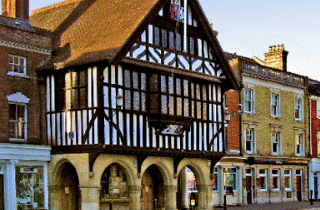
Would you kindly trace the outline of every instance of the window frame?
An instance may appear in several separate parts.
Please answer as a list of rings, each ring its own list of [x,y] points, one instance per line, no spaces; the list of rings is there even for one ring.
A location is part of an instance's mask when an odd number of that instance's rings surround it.
[[[9,60],[8,64],[10,68],[10,69],[7,74],[13,76],[27,77],[27,57],[12,54],[8,54]],[[15,66],[18,66],[18,68],[22,67],[22,72],[15,72],[14,69]],[[15,61],[13,60],[18,59],[18,63],[13,62]],[[21,59],[23,62],[23,64],[21,64]]]
[[[14,120],[10,120],[10,113],[9,116],[9,140],[12,141],[26,141],[27,139],[27,104],[25,103],[13,102],[9,102],[8,104],[10,110],[10,105],[15,105],[15,111],[16,119]],[[24,119],[23,121],[19,121],[18,116],[18,106],[23,106],[24,110]],[[23,130],[23,134],[24,138],[19,138],[17,133],[20,131],[16,129],[19,125],[19,124],[19,123],[23,123],[24,127]],[[14,123],[14,137],[11,137],[11,133],[10,126],[11,123]]]
[[[277,93],[272,92],[271,95],[270,108],[270,112],[272,117],[280,117],[280,95],[281,94]]]
[[[248,114],[252,114],[254,113],[253,108],[254,96],[253,89],[251,88],[245,88],[244,91],[244,112]],[[249,92],[249,97],[251,98],[248,98],[248,96],[247,92]]]
[[[249,128],[245,129],[245,152],[248,154],[253,154],[255,150],[255,132],[254,128]],[[248,131],[251,131],[250,137],[252,137],[248,140],[250,141],[251,149],[252,150],[248,150],[247,148],[248,136]]]
[[[264,169],[259,169],[259,184],[260,190],[261,192],[265,192],[268,191],[268,169],[266,168]],[[262,177],[266,178],[265,179],[265,188],[262,188],[261,176]],[[265,172],[263,173],[261,173],[261,170],[265,170]]]
[[[316,106],[317,110],[317,119],[320,119],[320,100],[315,101],[317,102],[317,108]]]
[[[292,191],[292,170],[290,169],[285,169],[284,172],[284,176],[285,184],[284,182],[285,186],[285,191]],[[287,179],[285,178],[289,178],[290,187],[288,187],[286,186],[287,182]],[[289,173],[286,173],[286,171],[289,171]]]
[[[237,183],[238,185],[237,178],[237,168],[235,167],[224,167],[223,170],[223,183],[225,192],[227,192],[228,193],[226,189],[226,181],[228,176],[233,176],[234,178],[234,183],[232,187],[233,187],[232,190],[233,188],[232,192],[236,192],[237,190]],[[230,172],[230,170],[231,170],[234,169],[234,172]],[[230,186],[229,184],[228,186]]]
[[[280,191],[280,184],[281,186],[280,179],[280,169],[273,169],[271,170],[272,182],[272,190],[275,191]],[[274,178],[278,179],[277,180],[277,185],[278,185],[276,189],[274,186]],[[277,173],[272,173],[275,171],[277,171]]]
[[[294,101],[294,112],[295,120],[298,121],[302,121],[303,119],[303,107],[302,98],[298,97],[296,97]],[[298,118],[296,114],[298,113]],[[296,103],[299,102],[301,103]]]
[[[320,131],[318,131],[317,134],[317,156],[320,157]]]
[[[295,155],[298,156],[303,156],[304,154],[304,135],[301,133],[299,133],[295,135]],[[298,151],[298,145],[300,145],[299,152]]]
[[[271,133],[271,154],[274,155],[280,155],[281,153],[280,154],[281,146],[280,147],[281,139],[281,133],[278,131]],[[277,145],[277,150],[278,151],[274,152],[274,146],[275,142]],[[273,140],[275,139],[276,141],[274,142]]]

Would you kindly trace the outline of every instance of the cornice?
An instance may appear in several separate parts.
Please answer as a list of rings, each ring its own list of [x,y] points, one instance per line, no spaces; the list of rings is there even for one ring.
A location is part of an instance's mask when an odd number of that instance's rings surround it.
[[[0,39],[0,46],[2,46],[16,49],[29,51],[30,52],[34,52],[43,54],[47,55],[51,55],[51,53],[52,51],[47,49],[30,45],[22,43],[15,42],[11,41],[5,40]]]

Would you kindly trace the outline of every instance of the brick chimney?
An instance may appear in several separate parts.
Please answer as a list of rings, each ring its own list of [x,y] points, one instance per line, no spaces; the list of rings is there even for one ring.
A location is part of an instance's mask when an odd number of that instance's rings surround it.
[[[282,45],[277,45],[269,46],[269,52],[265,53],[264,52],[265,58],[265,65],[269,67],[276,68],[283,71],[287,72],[287,62],[288,50],[287,52],[284,48],[284,44],[280,44]]]
[[[29,20],[29,0],[2,0],[2,15],[13,18],[17,18]]]

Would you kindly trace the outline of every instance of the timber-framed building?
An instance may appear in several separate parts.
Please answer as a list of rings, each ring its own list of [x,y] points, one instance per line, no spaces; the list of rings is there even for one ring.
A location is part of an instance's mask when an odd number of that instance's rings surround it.
[[[111,204],[116,209],[182,209],[194,204],[199,209],[212,209],[213,204],[212,191],[212,181],[213,167],[225,154],[226,141],[224,132],[223,93],[230,89],[239,89],[240,85],[234,76],[225,58],[214,32],[205,17],[198,1],[138,0],[125,1],[101,0],[75,0],[63,2],[34,11],[30,19],[33,25],[51,32],[53,39],[53,57],[40,68],[46,84],[46,133],[48,144],[52,145],[52,160],[49,167],[49,187],[50,209],[109,209]],[[190,204],[183,174],[187,166],[195,174],[197,194]]]

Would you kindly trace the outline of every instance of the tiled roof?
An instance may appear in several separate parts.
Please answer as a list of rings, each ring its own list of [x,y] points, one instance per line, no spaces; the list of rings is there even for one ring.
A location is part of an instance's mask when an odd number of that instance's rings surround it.
[[[139,26],[159,0],[74,0],[61,3],[34,11],[30,18],[31,25],[51,31],[52,31],[55,38],[55,42],[54,46],[56,55],[52,61],[45,68],[53,68],[53,62],[57,69],[67,66],[86,64],[90,62],[95,62],[109,59],[116,55]]]
[[[14,18],[4,16],[0,15],[0,25],[8,26],[9,27],[18,29],[31,32],[35,32],[34,28],[30,25],[29,21],[24,19]]]

